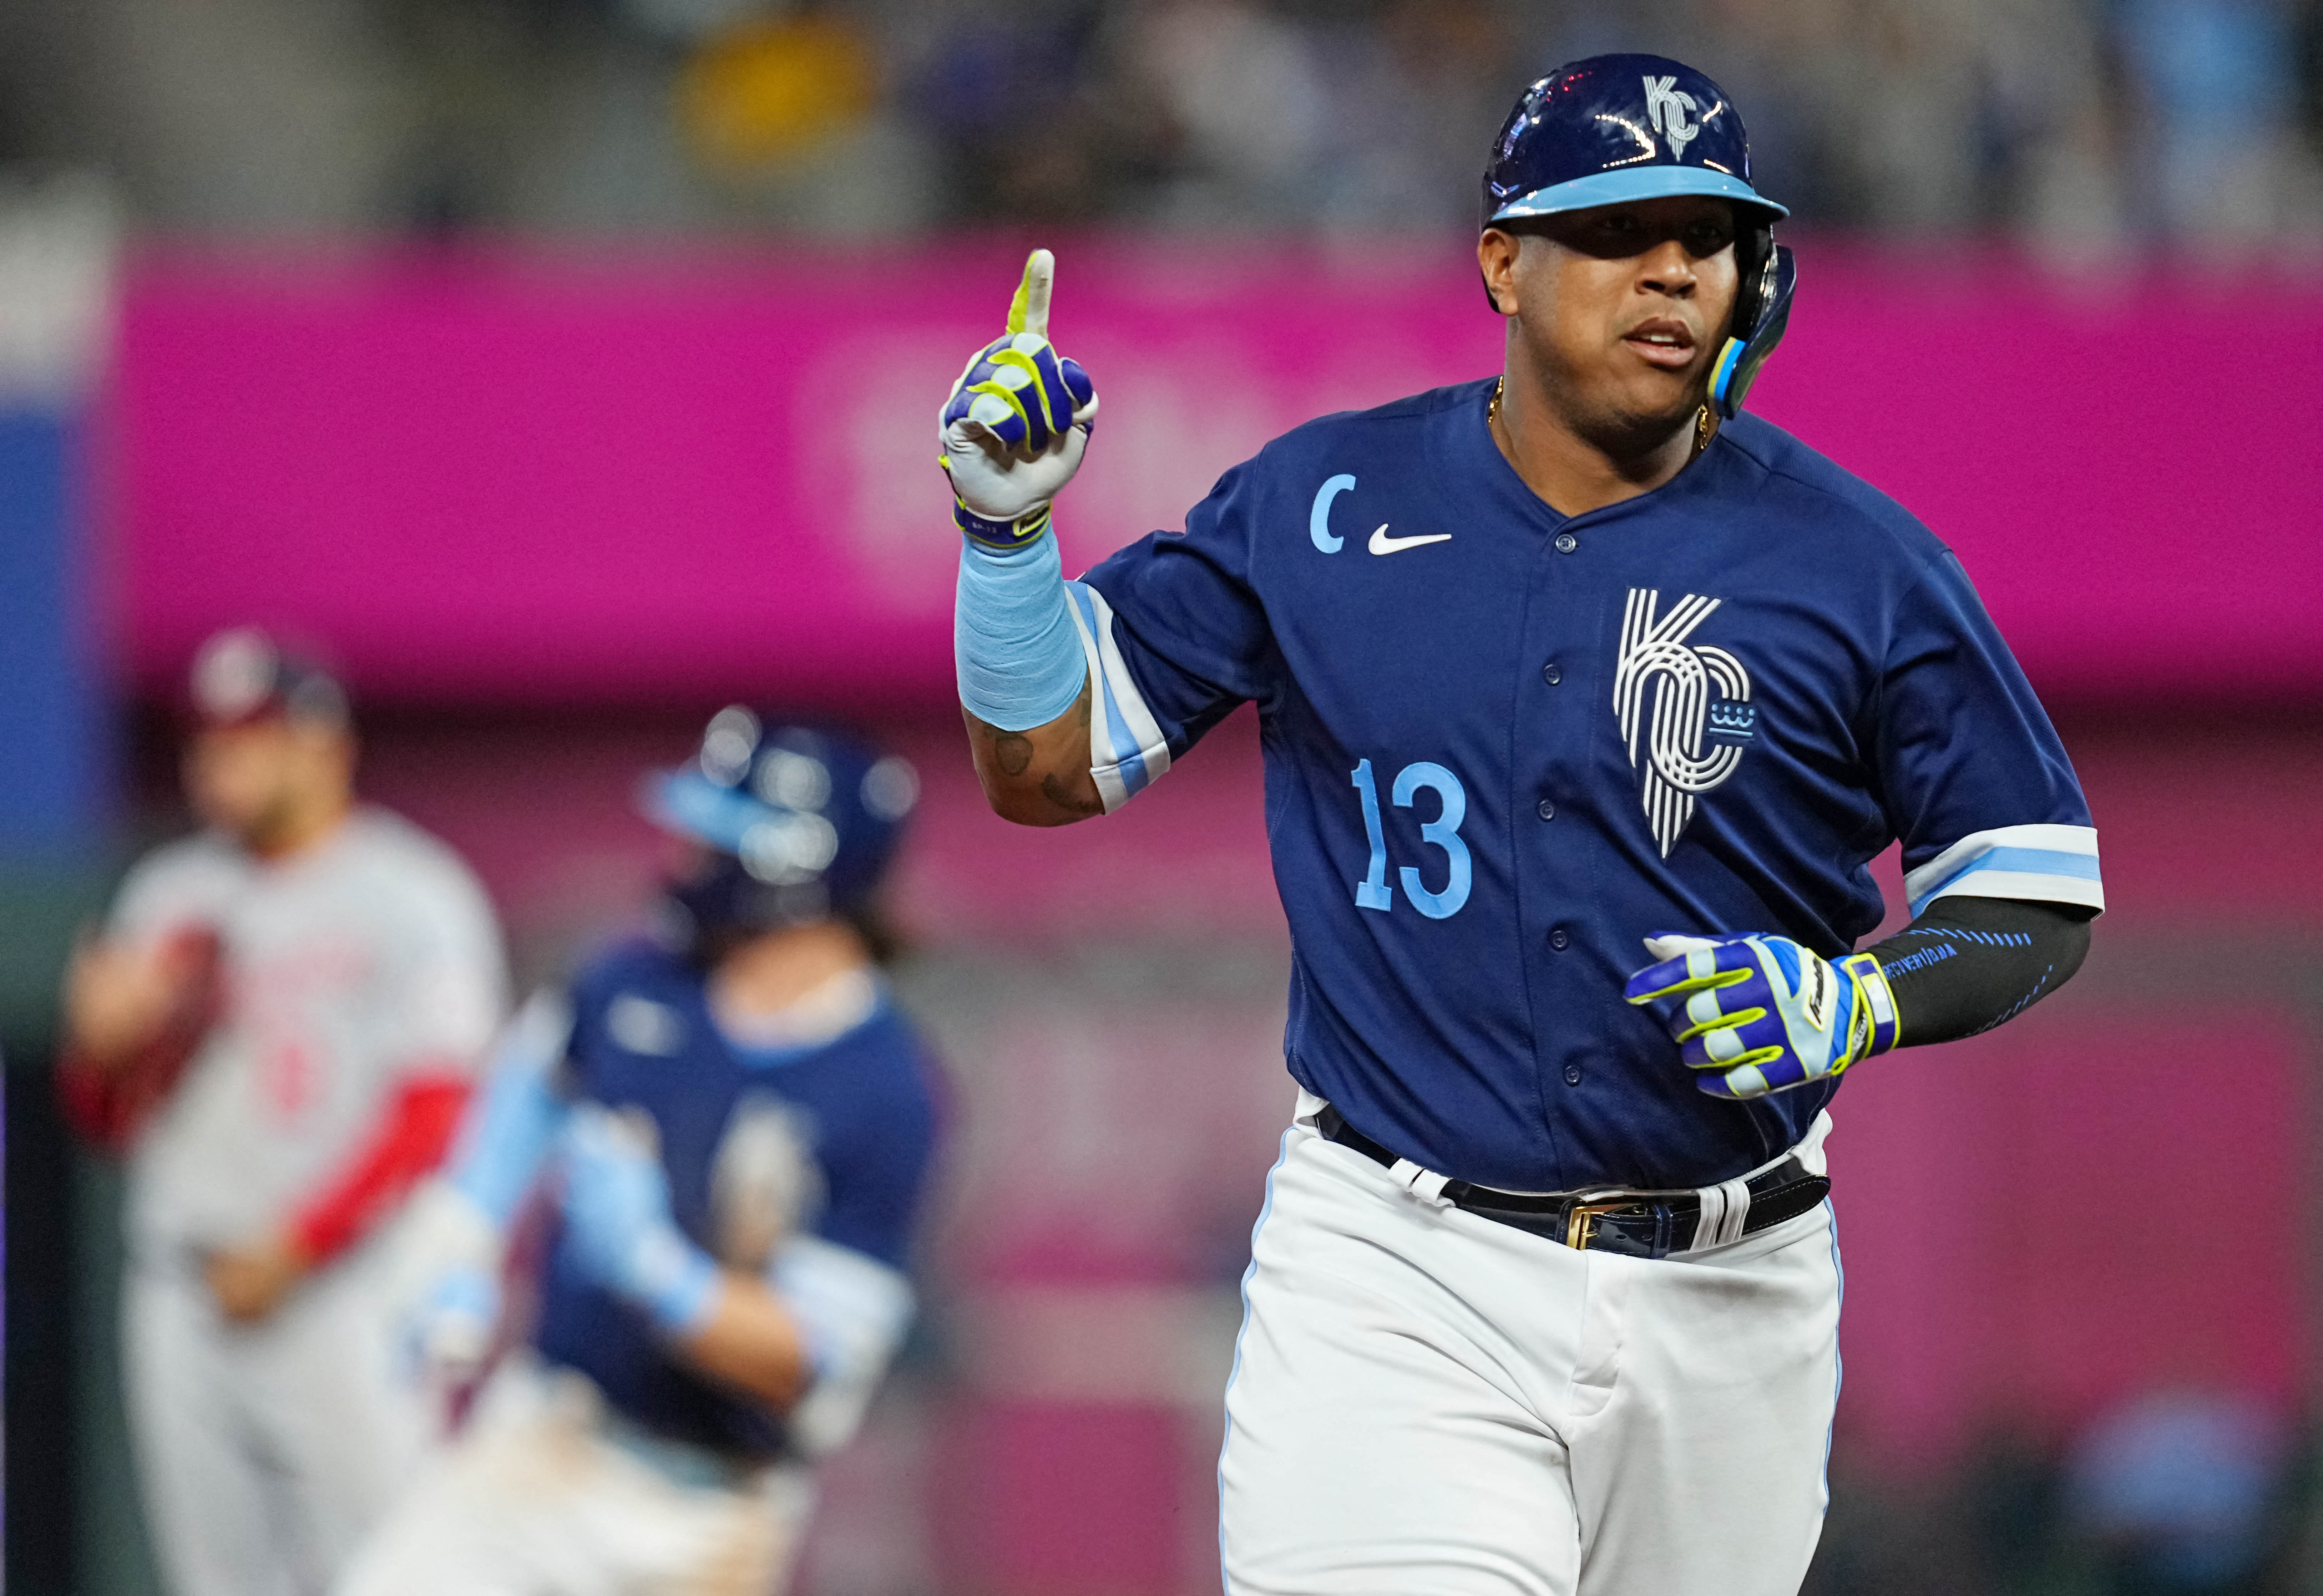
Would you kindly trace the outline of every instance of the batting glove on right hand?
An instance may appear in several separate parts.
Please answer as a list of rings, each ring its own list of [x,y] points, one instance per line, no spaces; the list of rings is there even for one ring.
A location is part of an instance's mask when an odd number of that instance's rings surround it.
[[[940,415],[940,458],[954,488],[956,524],[973,541],[1006,551],[1033,543],[1050,527],[1050,504],[1079,470],[1099,405],[1091,380],[1078,363],[1057,353],[1046,336],[1055,257],[1046,249],[1031,253],[1010,310],[1006,333],[971,358]]]
[[[668,1188],[649,1117],[639,1112],[618,1114],[601,1104],[587,1103],[573,1109],[563,1134],[565,1245],[587,1276],[647,1312],[664,1331],[683,1335],[705,1319],[717,1296],[721,1274],[715,1263],[679,1229],[671,1213]]]
[[[1892,1049],[1898,1036],[1896,1009],[1885,976],[1869,954],[1855,954],[1834,965],[1790,939],[1770,934],[1708,938],[1667,933],[1646,939],[1647,950],[1660,961],[1630,977],[1624,996],[1633,1005],[1653,1005],[1680,1046],[1683,1061],[1697,1071],[1697,1088],[1712,1096],[1748,1100],[1837,1075],[1853,1063]]]

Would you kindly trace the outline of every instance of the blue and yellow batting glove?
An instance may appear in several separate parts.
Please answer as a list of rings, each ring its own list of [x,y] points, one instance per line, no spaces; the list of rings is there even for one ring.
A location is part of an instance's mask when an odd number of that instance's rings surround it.
[[[1049,527],[1049,504],[1079,469],[1098,407],[1093,382],[1079,363],[1058,353],[1046,336],[1055,261],[1049,251],[1033,252],[1009,311],[1005,333],[971,357],[940,414],[940,459],[955,489],[955,522],[969,538],[1004,551],[1033,543]]]
[[[1696,1071],[1699,1090],[1724,1098],[1750,1099],[1838,1075],[1850,1065],[1896,1046],[1899,1028],[1892,991],[1876,960],[1868,953],[1852,954],[1832,964],[1790,939],[1770,934],[1702,938],[1672,933],[1648,938],[1645,946],[1660,961],[1630,976],[1624,991],[1628,1003],[1653,1006],[1681,1046],[1682,1060]]]

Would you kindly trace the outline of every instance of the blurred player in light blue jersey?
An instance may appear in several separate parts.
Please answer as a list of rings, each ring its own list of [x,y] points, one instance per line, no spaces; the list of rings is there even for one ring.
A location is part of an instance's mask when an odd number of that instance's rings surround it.
[[[439,1370],[474,1370],[494,1336],[506,1238],[533,1193],[553,1209],[535,1323],[482,1387],[467,1428],[443,1468],[396,1511],[338,1588],[344,1596],[587,1596],[592,1593],[778,1590],[785,1581],[810,1501],[812,1464],[854,1432],[914,1309],[905,1265],[934,1133],[930,1056],[880,978],[868,907],[917,791],[911,766],[835,735],[765,726],[748,711],[730,707],[712,720],[694,763],[648,780],[646,811],[693,851],[668,894],[666,933],[618,945],[589,964],[566,991],[538,995],[517,1020],[444,1176],[422,1198],[441,1264],[416,1318],[417,1337]]]

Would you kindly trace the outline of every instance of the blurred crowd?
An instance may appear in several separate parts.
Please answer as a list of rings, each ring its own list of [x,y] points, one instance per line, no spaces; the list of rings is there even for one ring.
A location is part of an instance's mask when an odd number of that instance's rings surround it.
[[[2097,257],[2151,243],[2226,252],[2323,235],[2323,9],[2313,0],[1025,0],[1006,8],[938,0],[18,0],[0,13],[0,161],[96,169],[115,179],[135,220],[170,231],[523,230],[887,235],[956,225],[1090,224],[1246,230],[1453,231],[1469,224],[1484,149],[1519,87],[1558,61],[1615,48],[1676,53],[1717,76],[1747,110],[1763,185],[1807,221],[1888,235],[2016,235],[2053,252]]]
[[[2226,1390],[2190,1387],[2130,1393],[2061,1445],[2007,1431],[1993,1432],[1956,1465],[1930,1479],[1845,1472],[1836,1481],[1830,1516],[1804,1596],[2300,1596],[2323,1583],[2323,1479],[2316,1435],[2301,1435],[2269,1404]]]

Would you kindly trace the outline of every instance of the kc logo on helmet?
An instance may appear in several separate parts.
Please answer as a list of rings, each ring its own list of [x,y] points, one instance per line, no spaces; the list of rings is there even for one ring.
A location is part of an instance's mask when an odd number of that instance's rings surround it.
[[[1685,146],[1700,133],[1700,125],[1688,124],[1687,115],[1700,108],[1692,95],[1675,89],[1676,76],[1649,76],[1643,77],[1648,121],[1653,128],[1669,140],[1674,158],[1682,158]]]

